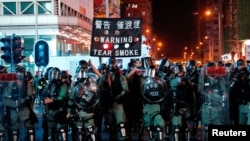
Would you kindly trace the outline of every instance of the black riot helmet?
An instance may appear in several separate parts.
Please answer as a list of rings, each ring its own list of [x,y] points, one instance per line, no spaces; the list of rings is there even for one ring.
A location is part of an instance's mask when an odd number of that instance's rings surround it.
[[[225,66],[226,72],[229,73],[233,71],[233,67],[232,63],[226,63]]]
[[[67,71],[61,71],[60,75],[62,79],[68,79],[69,75]]]
[[[165,57],[160,60],[159,69],[158,67],[159,71],[163,71],[161,72],[168,73],[166,72],[170,71],[171,63],[168,58]]]
[[[88,68],[89,65],[87,61],[83,60],[80,60],[79,62],[79,66],[83,68]]]
[[[194,73],[197,68],[197,64],[196,60],[191,59],[191,61],[190,59],[187,63],[186,69],[187,73],[192,74]]]
[[[108,61],[108,67],[109,71],[114,72],[118,70],[117,61],[115,57],[110,57]]]
[[[213,70],[214,72],[214,70],[208,68],[212,68],[217,66],[216,65],[215,62],[210,61],[206,63],[203,69],[204,69],[204,73],[203,71],[204,75],[207,75],[214,76]],[[212,70],[212,71],[211,72],[211,70]]]
[[[26,71],[24,67],[18,65],[17,67],[16,65],[16,70],[17,78],[20,80],[24,80],[24,79],[26,76]]]
[[[49,81],[58,80],[61,78],[61,72],[59,68],[55,67],[53,68],[49,71]]]
[[[144,57],[142,58],[141,59],[141,68],[143,69],[150,68],[154,68],[155,66],[154,65],[151,57]]]
[[[84,67],[78,66],[76,70],[76,77],[78,80],[82,80],[86,78],[88,78],[88,69],[87,68],[83,66]]]
[[[137,60],[133,59],[130,59],[130,61],[128,65],[128,67],[135,67],[137,63]]]
[[[103,72],[108,70],[108,67],[106,63],[101,63],[98,67],[99,72],[103,73]]]
[[[238,68],[240,66],[245,67],[245,61],[242,59],[238,59],[234,64],[234,69]]]
[[[209,67],[215,67],[217,65],[213,62],[209,62],[204,66]]]
[[[107,64],[105,63],[103,63],[99,65],[98,68],[99,72],[101,70],[107,70],[108,68]]]
[[[28,81],[32,80],[33,78],[33,76],[31,72],[29,71],[26,72],[26,77]]]
[[[130,59],[130,61],[127,65],[127,68],[123,70],[125,74],[126,72],[129,73],[133,68],[138,67],[137,62],[139,62],[135,59]]]
[[[49,74],[50,70],[54,67],[49,67],[45,70],[47,71],[44,71],[43,77],[47,80],[49,80]]]
[[[224,67],[225,65],[223,61],[217,61],[217,66],[220,67]]]
[[[180,72],[181,72],[185,73],[186,71],[186,70],[182,63],[181,62],[177,62],[174,66],[174,74],[176,75]]]
[[[161,59],[160,62],[159,66],[165,66],[168,59],[165,57]]]
[[[151,57],[143,57],[142,59],[141,57],[141,62],[142,66],[141,64],[141,69],[144,70],[143,75],[145,77],[155,77],[156,72],[156,68],[155,65],[154,65]]]
[[[155,66],[154,65],[150,67],[145,69],[145,72],[143,73],[144,75],[144,77],[155,77],[156,71]]]

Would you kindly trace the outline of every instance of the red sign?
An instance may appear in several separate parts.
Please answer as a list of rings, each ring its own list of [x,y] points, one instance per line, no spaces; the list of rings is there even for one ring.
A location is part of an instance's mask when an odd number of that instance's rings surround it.
[[[14,73],[9,74],[7,73],[3,73],[1,74],[0,75],[0,81],[13,81],[17,80],[17,75]]]
[[[226,75],[226,68],[224,67],[207,67],[206,70],[206,75],[215,75],[219,76],[222,75]]]

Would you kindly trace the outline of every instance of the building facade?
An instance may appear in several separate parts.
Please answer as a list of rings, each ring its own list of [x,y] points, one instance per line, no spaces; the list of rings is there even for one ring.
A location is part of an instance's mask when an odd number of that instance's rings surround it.
[[[205,0],[205,8],[211,10],[212,14],[205,24],[206,26],[206,35],[210,36],[209,44],[207,49],[210,57],[208,58],[215,61],[219,60],[223,60],[226,62],[233,62],[240,58],[250,62],[250,49],[249,44],[250,34],[250,19],[249,21],[250,13],[250,1],[246,0],[225,0],[227,1],[219,0]]]
[[[1,37],[8,36],[15,34],[22,37],[23,41],[22,41],[24,49],[24,54],[26,58],[23,62],[28,69],[33,72],[35,68],[32,60],[33,56],[33,47],[36,41],[40,39],[43,39],[47,41],[49,45],[49,52],[50,56],[59,56],[82,55],[87,55],[88,53],[91,37],[92,24],[93,12],[93,0],[74,0],[74,2],[67,0],[0,0],[0,29]]]

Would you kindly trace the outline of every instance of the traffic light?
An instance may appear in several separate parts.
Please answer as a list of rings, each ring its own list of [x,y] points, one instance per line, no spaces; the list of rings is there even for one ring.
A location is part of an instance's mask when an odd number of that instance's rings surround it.
[[[39,67],[41,66],[46,67],[48,65],[49,61],[49,47],[48,43],[44,40],[39,40],[35,43],[34,47],[35,55],[35,64]]]
[[[22,50],[24,49],[21,45],[21,37],[19,36],[14,36],[12,42],[13,40],[12,44],[13,58],[14,64],[17,64],[21,62],[23,58],[24,60],[25,56],[22,56]]]
[[[7,38],[1,38],[0,40],[3,44],[3,47],[2,45],[1,50],[5,53],[0,57],[7,63],[11,63],[11,53],[12,55],[11,50],[11,38],[9,37],[5,37]]]
[[[22,56],[22,52],[23,48],[21,46],[21,38],[22,37],[18,36],[12,35],[14,36],[8,36],[4,38],[0,38],[2,39],[0,40],[3,44],[3,47],[2,45],[1,49],[4,53],[1,57],[5,62],[10,64],[12,63],[12,59],[13,59],[13,63],[16,64],[20,63],[25,56]]]

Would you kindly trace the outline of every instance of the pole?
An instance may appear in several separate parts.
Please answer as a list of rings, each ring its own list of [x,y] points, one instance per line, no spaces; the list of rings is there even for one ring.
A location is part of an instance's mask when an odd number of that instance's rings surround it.
[[[109,0],[105,0],[105,7],[106,9],[105,14],[106,18],[109,18]],[[99,57],[99,63],[102,64],[102,57]]]
[[[222,1],[218,1],[218,14],[217,12],[218,16],[218,28],[219,32],[218,30],[219,34],[218,32],[219,40],[219,44],[218,42],[219,48],[218,46],[219,51],[218,49],[219,53],[218,51],[219,58],[217,59],[221,60],[222,50],[223,49],[222,44],[222,20],[221,22],[222,18],[221,16],[222,16],[221,12],[222,14]]]
[[[219,34],[218,32],[219,36],[219,56],[223,55],[222,54],[222,36],[221,23],[221,14],[219,11],[218,16],[218,30]],[[221,58],[218,59],[221,60]]]
[[[35,33],[36,31],[35,35],[35,39],[37,42],[38,38],[38,7],[37,0],[35,2],[35,7],[34,5],[35,11]]]
[[[11,58],[10,71],[11,73],[15,73],[15,69],[14,60],[14,52],[13,47],[14,47],[13,43],[15,36],[14,32],[10,38],[10,46]]]
[[[106,18],[109,18],[109,0],[105,0],[105,5],[106,11],[105,15],[106,13]]]

